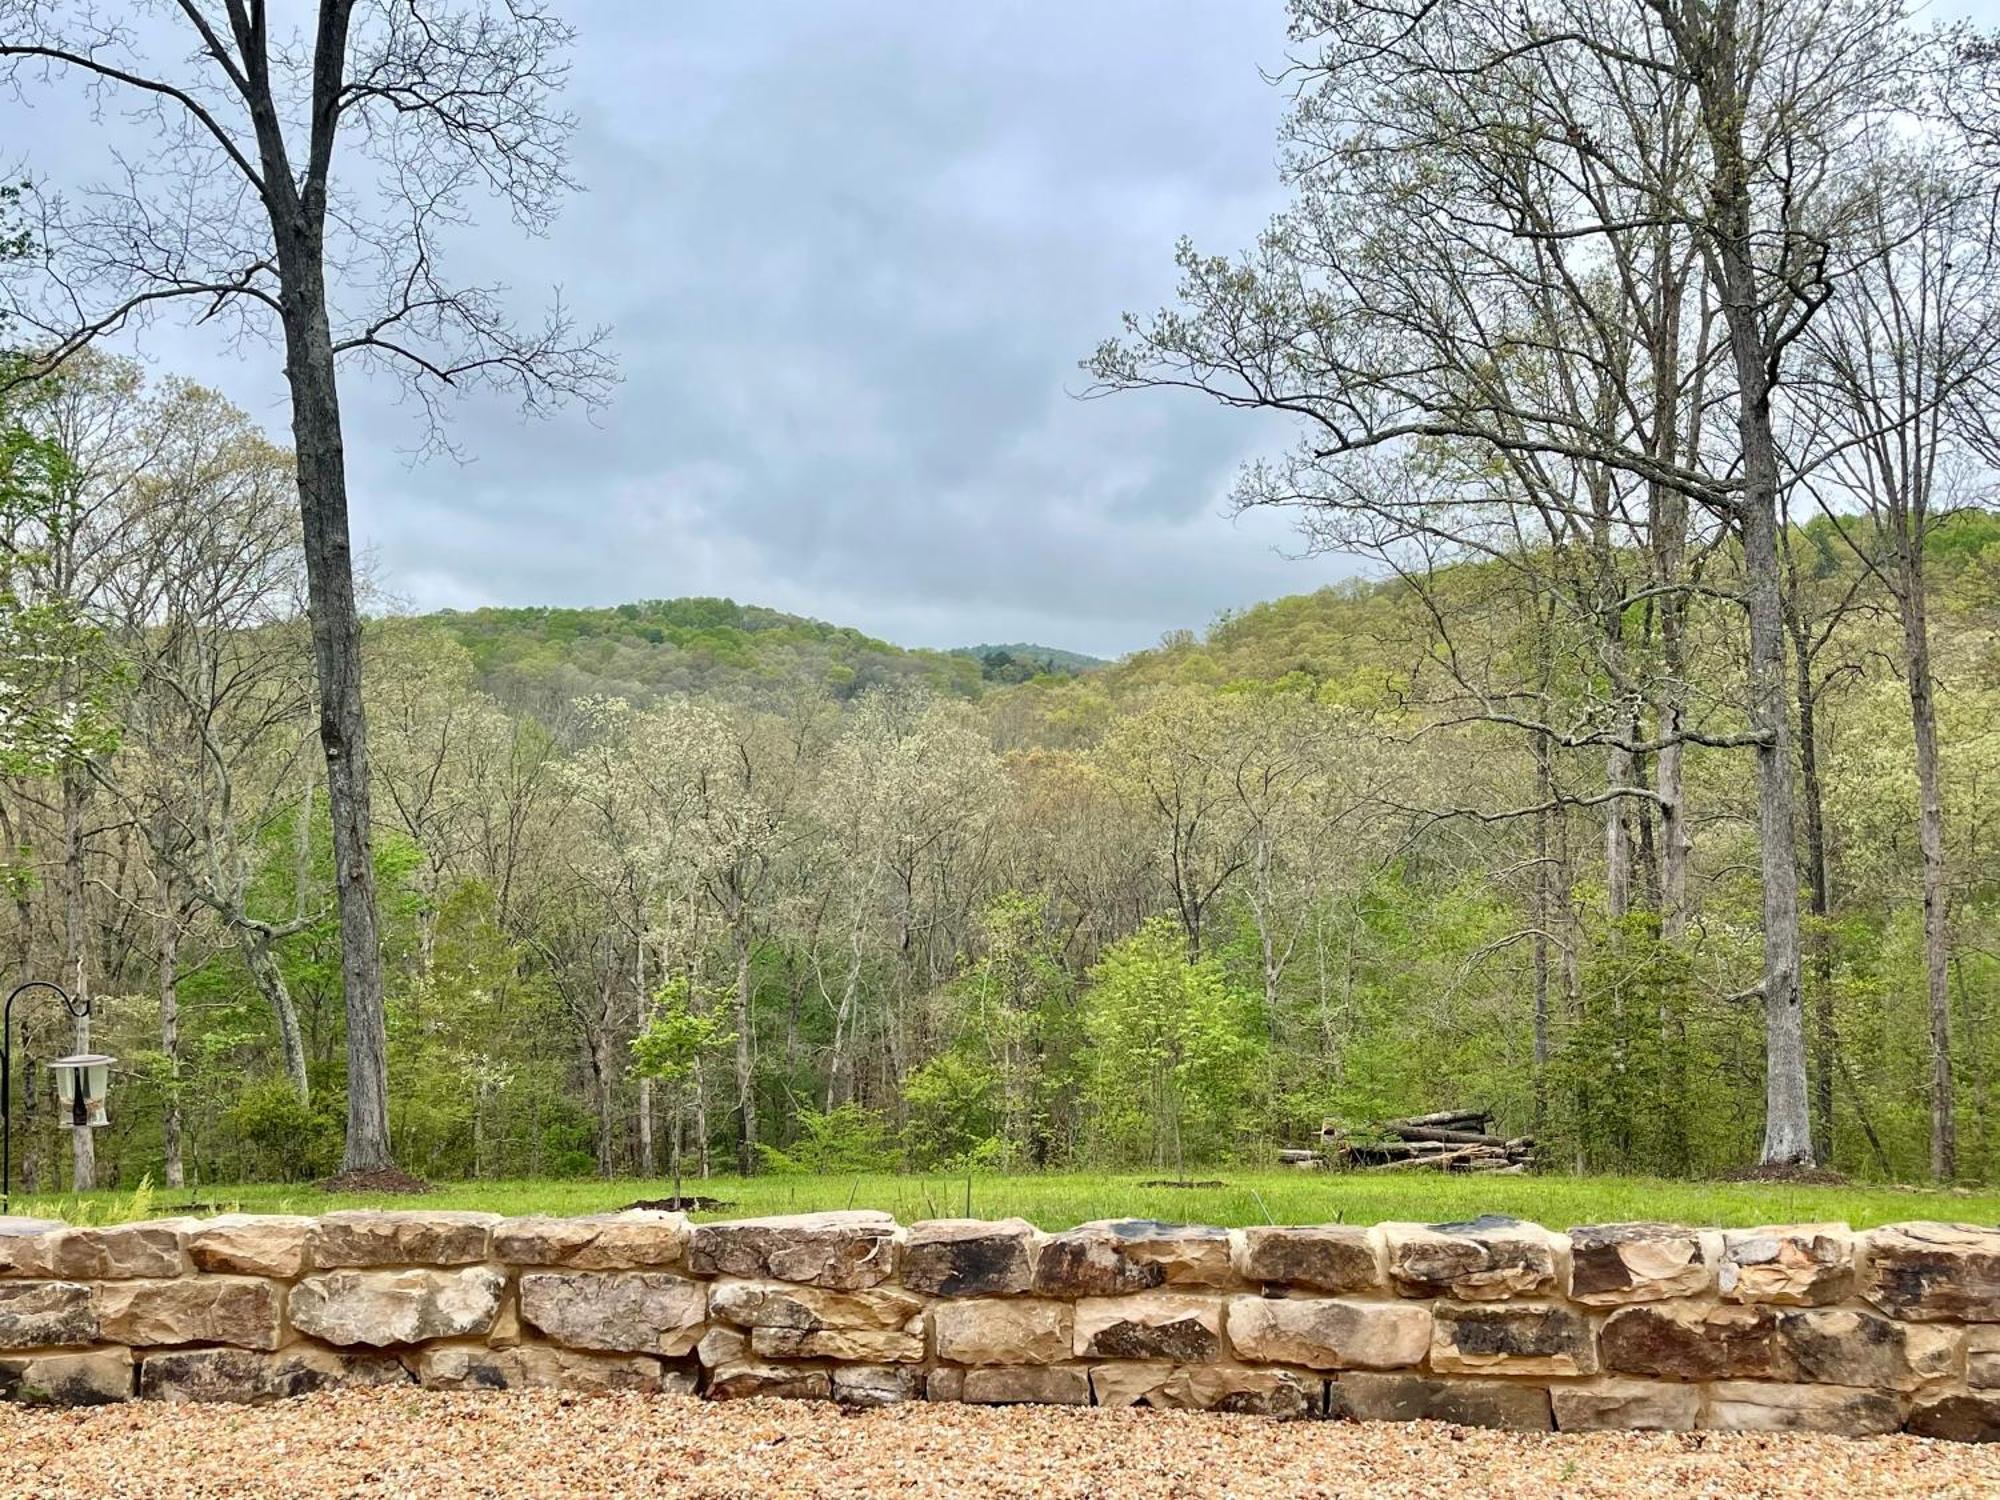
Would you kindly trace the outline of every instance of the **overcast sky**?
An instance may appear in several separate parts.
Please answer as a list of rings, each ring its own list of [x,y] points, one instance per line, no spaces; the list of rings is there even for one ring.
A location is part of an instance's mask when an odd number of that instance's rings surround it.
[[[1164,392],[1079,402],[1079,360],[1131,310],[1147,311],[1169,298],[1176,236],[1218,251],[1244,247],[1281,199],[1274,162],[1282,96],[1259,73],[1283,61],[1282,0],[759,0],[573,0],[575,165],[586,186],[548,240],[525,240],[501,217],[486,225],[467,272],[505,277],[530,313],[557,283],[583,323],[608,322],[623,380],[606,411],[525,424],[501,402],[459,408],[454,433],[471,462],[408,462],[415,420],[357,369],[344,382],[355,530],[384,586],[416,607],[610,602],[707,593],[794,610],[921,646],[1024,639],[1110,655],[1257,600],[1316,587],[1342,573],[1332,560],[1299,561],[1291,528],[1277,517],[1228,518],[1227,488],[1244,457],[1283,440],[1282,429]],[[282,436],[287,421],[275,352],[227,353],[205,332],[158,325],[140,343],[153,365],[216,383]],[[73,181],[90,123],[41,108],[29,165]]]

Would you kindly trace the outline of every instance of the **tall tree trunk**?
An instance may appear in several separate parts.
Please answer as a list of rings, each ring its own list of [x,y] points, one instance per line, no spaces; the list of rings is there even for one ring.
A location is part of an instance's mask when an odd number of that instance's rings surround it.
[[[1534,841],[1535,872],[1533,890],[1533,1014],[1532,1027],[1534,1123],[1538,1137],[1546,1131],[1548,1098],[1548,1068],[1550,1057],[1549,1001],[1550,983],[1550,929],[1553,918],[1550,824],[1554,787],[1547,733],[1539,733],[1536,738],[1537,798],[1543,809],[1535,814]]]
[[[734,998],[736,1110],[738,1131],[738,1169],[743,1176],[753,1175],[756,1169],[758,1129],[756,1109],[751,1003],[750,945],[741,914],[732,929],[736,969]]]
[[[1956,1124],[1954,1111],[1949,978],[1948,880],[1940,786],[1941,781],[1928,636],[1926,588],[1920,559],[1921,537],[1903,539],[1901,604],[1906,679],[1911,716],[1919,797],[1925,967],[1930,1054],[1931,1174],[1940,1181],[1950,1180],[1957,1172]]]
[[[360,626],[354,591],[343,439],[319,245],[302,231],[278,236],[283,282],[283,315],[314,659],[333,842],[347,1044],[347,1111],[343,1171],[368,1171],[392,1165],[388,1109],[387,1042],[371,840],[368,757],[363,713]]]
[[[160,906],[157,959],[160,1045],[165,1064],[166,1079],[162,1123],[163,1180],[167,1187],[178,1189],[185,1185],[183,1157],[183,1121],[179,1090],[181,1070],[178,987],[178,958],[182,914],[171,881],[163,876],[158,883]]]
[[[63,868],[65,981],[84,1012],[73,1020],[73,1045],[77,1054],[91,1051],[89,971],[85,951],[86,898],[84,832],[85,785],[81,768],[65,768],[61,780],[64,861]],[[87,1125],[70,1128],[74,1191],[83,1192],[95,1188],[95,1157],[93,1132]]]
[[[301,1103],[310,1103],[310,1089],[306,1050],[295,1004],[267,936],[253,930],[245,930],[240,937],[240,949],[257,988],[271,1006],[278,1022],[283,1063],[288,1080]]]
[[[1813,663],[1798,606],[1794,604],[1787,612],[1793,641],[1799,735],[1800,780],[1803,806],[1808,910],[1814,920],[1808,947],[1813,980],[1811,1003],[1814,1031],[1812,1084],[1813,1136],[1820,1161],[1830,1161],[1834,1144],[1834,1087],[1838,1041],[1834,999],[1832,942],[1828,925],[1831,908],[1831,872],[1817,740],[1817,696],[1813,683]]]

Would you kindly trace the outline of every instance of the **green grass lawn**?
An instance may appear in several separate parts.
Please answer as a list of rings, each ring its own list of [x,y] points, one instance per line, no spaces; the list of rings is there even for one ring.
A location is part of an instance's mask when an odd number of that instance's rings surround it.
[[[974,1175],[969,1186],[970,1214],[987,1218],[1020,1216],[1052,1231],[1098,1218],[1137,1217],[1222,1225],[1456,1221],[1487,1213],[1509,1214],[1560,1229],[1582,1224],[1650,1219],[1723,1227],[1834,1220],[1862,1227],[1912,1218],[2000,1224],[2000,1191],[1933,1191],[1881,1186],[1821,1187],[1609,1177],[1508,1177],[1346,1174],[1217,1170],[1224,1187],[1144,1187],[1148,1174]],[[580,1214],[613,1209],[673,1191],[665,1182],[627,1179],[448,1183],[422,1198],[331,1196],[297,1185],[272,1184],[49,1197],[15,1196],[13,1211],[87,1224],[206,1211],[313,1213],[345,1207],[421,1207],[488,1210],[513,1214]],[[968,1181],[928,1175],[722,1177],[685,1183],[686,1189],[733,1205],[696,1218],[733,1218],[853,1207],[886,1210],[903,1222],[968,1213]]]

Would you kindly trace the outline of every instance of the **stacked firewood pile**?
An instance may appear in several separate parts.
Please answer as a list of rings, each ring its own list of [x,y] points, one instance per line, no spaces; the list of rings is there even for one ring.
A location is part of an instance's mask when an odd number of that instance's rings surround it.
[[[1490,1133],[1491,1112],[1473,1110],[1440,1112],[1384,1121],[1361,1129],[1339,1120],[1326,1120],[1321,1129],[1322,1148],[1317,1156],[1336,1167],[1379,1171],[1422,1170],[1523,1174],[1533,1166],[1535,1141],[1532,1136],[1508,1137]]]

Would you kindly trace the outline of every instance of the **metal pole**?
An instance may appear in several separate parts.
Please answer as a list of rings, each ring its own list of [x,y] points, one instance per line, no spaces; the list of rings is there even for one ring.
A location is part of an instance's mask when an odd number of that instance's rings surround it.
[[[40,988],[55,992],[73,1021],[89,1013],[88,999],[80,1003],[58,985],[48,981],[30,980],[15,987],[8,995],[0,1012],[0,1213],[11,1213],[11,1116],[12,1112],[11,1071],[12,1040],[11,1017],[16,998],[27,991]]]

